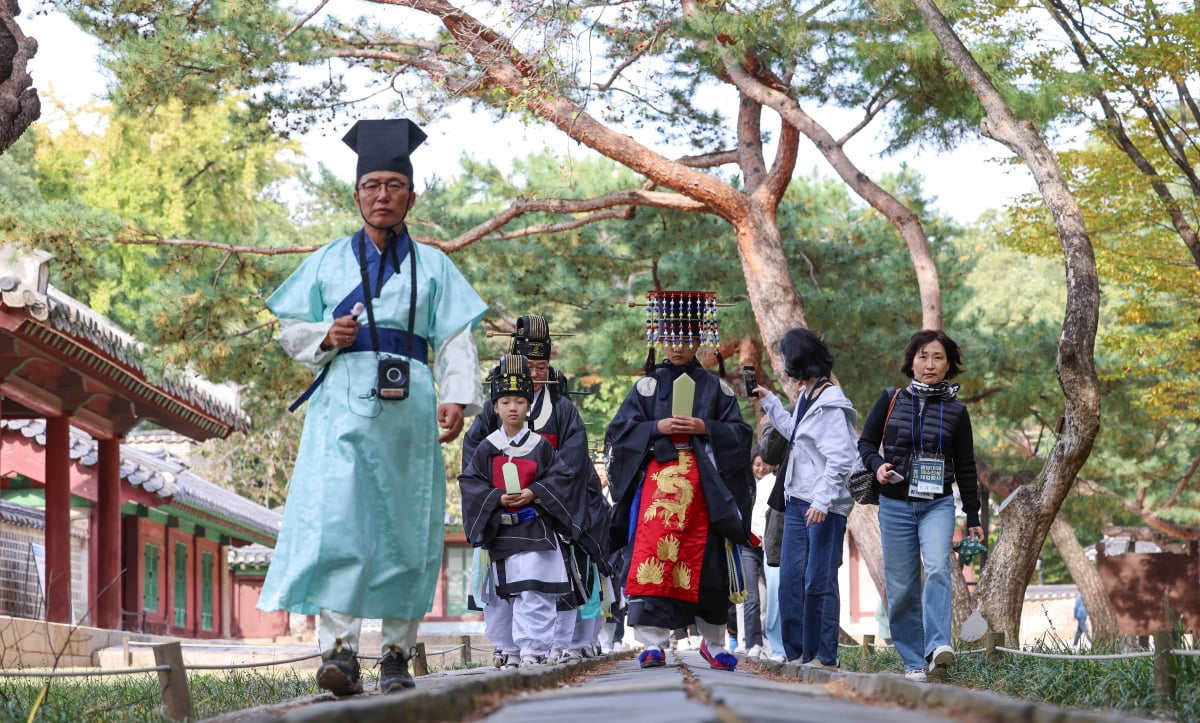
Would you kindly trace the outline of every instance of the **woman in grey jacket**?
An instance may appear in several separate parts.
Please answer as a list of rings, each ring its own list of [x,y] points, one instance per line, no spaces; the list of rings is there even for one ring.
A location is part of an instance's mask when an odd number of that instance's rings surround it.
[[[809,330],[798,327],[787,332],[780,343],[788,375],[800,381],[803,389],[790,415],[776,396],[759,386],[755,390],[775,429],[790,440],[786,474],[783,543],[780,564],[779,604],[782,617],[782,635],[786,657],[814,667],[837,668],[840,597],[837,583],[848,516],[854,506],[847,484],[856,455],[856,411],[841,389],[829,381],[834,359],[825,344]]]

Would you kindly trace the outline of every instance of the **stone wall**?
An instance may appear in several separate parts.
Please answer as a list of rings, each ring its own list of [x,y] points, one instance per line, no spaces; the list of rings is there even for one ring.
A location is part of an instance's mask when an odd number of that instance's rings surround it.
[[[0,668],[11,670],[30,668],[72,668],[97,666],[97,651],[108,647],[121,646],[125,638],[149,641],[168,641],[173,639],[114,630],[50,623],[43,621],[0,616]]]

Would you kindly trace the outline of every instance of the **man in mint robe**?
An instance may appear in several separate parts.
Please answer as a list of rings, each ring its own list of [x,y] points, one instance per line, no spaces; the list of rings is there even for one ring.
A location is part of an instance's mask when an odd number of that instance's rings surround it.
[[[289,355],[319,374],[300,402],[307,400],[307,414],[278,541],[257,607],[319,615],[318,643],[325,659],[317,674],[319,686],[339,696],[361,691],[357,653],[362,618],[383,619],[380,688],[384,692],[414,687],[408,668],[421,618],[430,610],[441,564],[446,477],[441,446],[460,435],[465,417],[479,413],[483,401],[477,352],[470,332],[487,307],[443,251],[411,242],[404,221],[415,200],[409,155],[426,137],[410,120],[359,121],[343,139],[358,153],[355,202],[366,224],[352,236],[334,241],[312,254],[266,302],[281,324],[280,342]],[[404,367],[393,369],[393,379],[381,378],[380,360],[407,360],[407,391],[403,390]]]

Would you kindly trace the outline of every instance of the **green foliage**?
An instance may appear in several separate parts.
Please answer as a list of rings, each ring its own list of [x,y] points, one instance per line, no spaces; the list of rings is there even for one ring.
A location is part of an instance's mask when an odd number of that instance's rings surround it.
[[[1063,640],[1052,637],[1028,650],[1033,653],[1063,655],[1068,659],[1049,659],[1007,654],[996,663],[988,663],[978,649],[972,654],[960,651],[956,662],[945,679],[948,684],[984,691],[991,691],[1010,698],[1034,700],[1067,707],[1182,721],[1200,719],[1200,665],[1195,657],[1175,657],[1177,681],[1175,697],[1169,698],[1155,694],[1154,658],[1134,658],[1107,660],[1084,660]],[[904,667],[893,647],[864,658],[857,647],[842,651],[841,662],[844,669],[862,672],[896,671]],[[1126,652],[1116,647],[1097,647],[1082,653],[1103,655]],[[1179,647],[1189,647],[1176,642]]]

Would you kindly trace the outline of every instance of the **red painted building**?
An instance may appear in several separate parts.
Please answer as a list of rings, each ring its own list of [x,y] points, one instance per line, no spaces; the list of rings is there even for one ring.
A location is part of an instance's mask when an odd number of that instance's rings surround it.
[[[47,284],[49,255],[9,245],[0,247],[0,500],[0,615],[20,607],[18,596],[34,597],[38,616],[52,622],[77,622],[110,629],[121,627],[191,637],[228,637],[231,626],[232,581],[227,560],[229,548],[255,543],[273,546],[280,516],[192,473],[183,461],[163,451],[154,454],[123,443],[134,428],[161,427],[200,441],[249,428],[249,419],[240,409],[235,391],[184,373],[152,382],[138,360],[139,342],[101,316]]]

